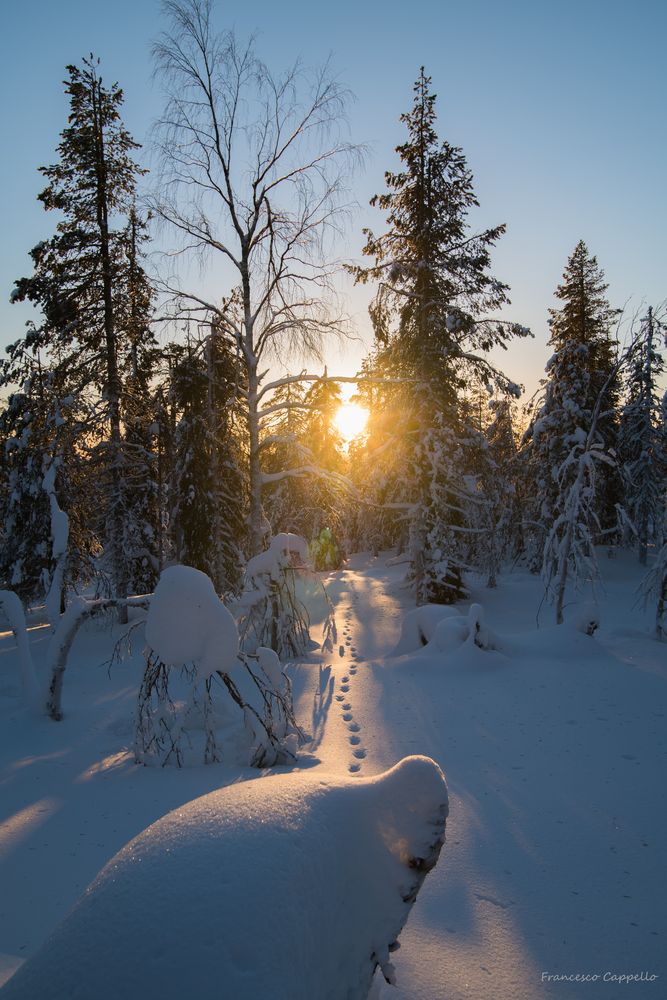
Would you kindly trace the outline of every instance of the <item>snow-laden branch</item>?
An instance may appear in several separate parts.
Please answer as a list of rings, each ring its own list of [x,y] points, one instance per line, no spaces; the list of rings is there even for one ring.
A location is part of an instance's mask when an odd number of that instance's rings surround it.
[[[356,488],[352,482],[346,477],[338,473],[326,470],[318,466],[312,465],[304,465],[299,467],[291,469],[287,469],[272,473],[262,473],[261,477],[263,486],[264,485],[281,481],[287,478],[296,478],[311,475],[329,481],[338,485],[352,493],[356,493]]]
[[[99,612],[118,607],[136,607],[147,608],[150,600],[149,596],[126,598],[103,598],[90,601],[80,598],[73,600],[60,620],[49,645],[47,678],[48,682],[45,704],[46,713],[56,721],[62,720],[62,688],[64,675],[70,650],[81,625],[90,617]]]
[[[315,383],[348,383],[360,385],[380,385],[414,383],[418,380],[406,378],[376,378],[364,376],[345,376],[329,375],[325,372],[324,374],[302,373],[298,375],[284,377],[273,382],[265,384],[258,393],[257,398],[260,399],[269,392],[288,385],[304,382]]]

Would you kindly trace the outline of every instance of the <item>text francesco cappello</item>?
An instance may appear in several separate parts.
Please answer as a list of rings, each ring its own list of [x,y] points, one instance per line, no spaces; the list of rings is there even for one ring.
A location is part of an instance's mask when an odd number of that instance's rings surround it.
[[[633,973],[615,973],[611,972],[589,973],[556,973],[542,972],[541,977],[542,982],[606,982],[616,984],[621,984],[654,982],[659,979],[659,975],[645,971]]]

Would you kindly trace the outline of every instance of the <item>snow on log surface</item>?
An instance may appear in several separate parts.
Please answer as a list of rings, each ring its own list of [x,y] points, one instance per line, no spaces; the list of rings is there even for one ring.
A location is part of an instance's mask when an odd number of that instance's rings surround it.
[[[235,784],[198,798],[158,820],[121,850],[106,866],[49,940],[0,991],[3,1000],[116,1000],[120,997],[142,997],[253,1000],[366,1000],[376,964],[391,978],[389,951],[400,932],[426,873],[436,864],[443,841],[449,799],[443,772],[430,758],[413,755],[379,776],[357,780],[318,779],[311,774],[291,773]]]

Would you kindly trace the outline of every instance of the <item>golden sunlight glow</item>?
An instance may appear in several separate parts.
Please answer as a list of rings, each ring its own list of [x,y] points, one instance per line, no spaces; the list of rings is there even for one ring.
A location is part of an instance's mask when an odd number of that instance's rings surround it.
[[[352,402],[346,402],[339,407],[335,417],[335,426],[346,443],[364,432],[369,415],[369,411],[364,407]]]

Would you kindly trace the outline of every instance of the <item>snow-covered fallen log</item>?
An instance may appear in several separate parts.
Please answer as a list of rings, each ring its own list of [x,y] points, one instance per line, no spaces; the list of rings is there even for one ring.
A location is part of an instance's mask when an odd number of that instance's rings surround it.
[[[440,768],[428,757],[409,757],[379,777],[342,781],[297,772],[233,785],[196,799],[153,824],[110,861],[55,933],[0,991],[1,1000],[116,1000],[120,997],[142,997],[253,1000],[365,1000],[377,964],[391,980],[389,957],[426,873],[436,864],[443,842],[448,803],[446,782]]]

